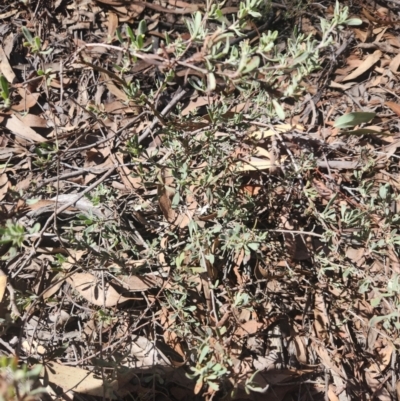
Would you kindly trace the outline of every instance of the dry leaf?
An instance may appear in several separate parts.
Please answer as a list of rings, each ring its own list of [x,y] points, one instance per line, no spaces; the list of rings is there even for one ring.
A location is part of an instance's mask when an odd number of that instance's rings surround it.
[[[99,306],[111,307],[129,300],[130,299],[122,296],[108,283],[106,283],[104,290],[101,286],[101,284],[96,277],[89,273],[76,273],[67,279],[67,280],[75,290],[79,292],[81,296],[93,304]]]
[[[307,364],[307,349],[305,345],[305,338],[297,335],[294,339],[294,343],[296,350],[296,356],[298,361],[302,364]]]
[[[0,73],[5,76],[5,77],[11,85],[14,81],[16,77],[10,65],[6,55],[2,47],[0,47]]]
[[[389,102],[385,102],[386,107],[387,106],[395,113],[399,116],[400,116],[400,105],[394,102],[388,101]]]
[[[235,330],[234,334],[241,337],[241,336],[252,335],[256,333],[263,325],[261,322],[257,322],[256,320],[249,320],[241,325],[241,327],[239,327]]]
[[[5,120],[5,127],[11,131],[15,135],[32,142],[37,142],[41,143],[46,141],[46,139],[40,135],[36,133],[33,129],[26,125],[14,115],[13,115]]]
[[[130,276],[119,276],[119,279],[124,283],[124,287],[133,292],[138,291],[145,291],[151,288],[160,287],[163,283],[163,279],[159,276],[152,274],[148,274],[139,277],[134,275]]]
[[[5,291],[7,284],[7,277],[5,273],[1,270],[0,271],[0,302],[2,302],[5,292]]]
[[[118,26],[118,16],[114,13],[111,11],[109,11],[108,18],[108,38],[111,39],[114,37],[116,30]]]
[[[22,88],[18,88],[17,90],[22,99],[21,99],[19,103],[13,104],[12,109],[15,111],[26,111],[35,106],[37,102],[40,95],[40,93],[30,93],[29,91]]]
[[[65,366],[54,362],[46,363],[46,364],[42,372],[44,379],[51,383],[55,384],[63,389],[64,391],[71,390],[78,393],[87,394],[93,396],[115,399],[119,399],[114,392],[118,390],[118,383],[115,381],[107,385],[102,380],[95,376],[95,374],[77,367]]]
[[[389,67],[390,71],[394,73],[397,73],[400,65],[400,54],[397,54],[390,62]]]
[[[17,116],[19,120],[23,122],[26,126],[30,127],[47,128],[47,121],[44,119],[36,115],[31,114],[27,114],[25,115]]]
[[[43,293],[43,297],[46,301],[48,299],[58,292],[61,287],[64,283],[64,281],[60,280],[65,276],[61,273],[59,273],[52,277],[52,278],[49,285],[45,291]],[[55,283],[58,282],[57,284],[53,285],[51,285]]]
[[[208,96],[204,96],[202,97],[198,97],[195,99],[191,100],[189,104],[182,111],[182,116],[186,116],[187,115],[191,112],[202,106],[211,104],[212,102],[212,98]]]
[[[321,339],[326,339],[330,336],[328,335],[329,327],[329,321],[327,316],[324,298],[322,293],[319,291],[315,293],[314,310],[314,318],[315,316],[314,326],[316,333],[317,337]]]
[[[358,77],[364,73],[380,60],[382,53],[380,50],[376,50],[373,54],[368,56],[360,66],[349,75],[345,77],[342,81],[347,81],[352,80]]]
[[[328,389],[328,393],[329,401],[339,401],[339,399],[336,394],[334,390],[334,386],[330,384]]]
[[[1,173],[0,176],[0,200],[4,199],[5,195],[6,196],[8,189],[8,177],[6,173]]]
[[[154,343],[150,341],[145,337],[137,336],[134,340],[128,344],[126,348],[130,355],[129,357],[122,361],[122,365],[134,368],[151,368],[156,365],[161,366],[171,366],[171,364],[167,357],[157,348],[155,347]]]

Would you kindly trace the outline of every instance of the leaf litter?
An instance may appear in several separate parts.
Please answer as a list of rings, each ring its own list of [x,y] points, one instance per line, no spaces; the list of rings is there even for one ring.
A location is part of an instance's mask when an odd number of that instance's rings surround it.
[[[150,399],[216,399],[234,394],[241,399],[312,399],[337,400],[364,399],[395,400],[399,393],[398,356],[399,233],[398,120],[400,105],[397,93],[399,58],[397,2],[384,2],[386,7],[354,3],[352,13],[363,22],[358,28],[346,27],[323,57],[322,69],[302,81],[311,96],[302,95],[297,109],[287,100],[270,99],[276,119],[254,118],[249,100],[238,97],[224,112],[223,118],[240,115],[234,126],[225,123],[215,127],[209,111],[221,104],[221,91],[230,96],[234,88],[222,88],[220,75],[203,70],[200,45],[176,68],[176,77],[161,91],[155,79],[171,69],[173,49],[169,48],[165,36],[190,38],[185,20],[207,6],[200,2],[129,2],[123,0],[34,2],[29,5],[7,1],[0,6],[0,72],[10,87],[9,103],[1,109],[0,176],[0,204],[2,239],[0,281],[1,354],[17,354],[21,361],[35,360],[44,364],[41,381],[52,390],[54,399],[64,393],[118,400],[132,393]],[[147,20],[146,46],[155,46],[154,54],[134,51],[135,63],[126,63],[127,49],[117,41],[116,28],[127,37],[126,23],[139,35],[138,21]],[[239,232],[234,211],[218,190],[233,191],[238,180],[235,208],[255,203],[245,232]],[[310,5],[315,15],[300,11],[287,17],[307,34],[318,37],[320,8]],[[208,135],[219,139],[232,138],[214,160],[203,156],[215,152]],[[20,28],[10,22],[17,16],[41,45],[35,50]],[[222,18],[229,18],[240,9],[236,1],[228,1],[222,10]],[[275,30],[288,12],[283,4],[273,9]],[[186,84],[204,77],[205,89],[201,92]],[[167,138],[170,125],[178,127],[180,136],[172,140]],[[248,70],[260,66],[258,57],[249,59]],[[149,92],[157,93],[155,104],[145,101]],[[187,154],[174,155],[181,143]],[[261,239],[253,235],[257,230],[269,234]],[[185,93],[174,103],[179,86]],[[325,14],[332,15],[334,5],[328,5]],[[136,79],[143,84],[140,90],[134,87]],[[128,74],[129,85],[124,85],[123,74]],[[201,235],[211,228],[213,236]]]

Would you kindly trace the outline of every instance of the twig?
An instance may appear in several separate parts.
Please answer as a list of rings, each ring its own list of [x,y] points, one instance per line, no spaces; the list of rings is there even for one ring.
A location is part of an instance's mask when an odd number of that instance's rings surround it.
[[[313,232],[300,231],[294,230],[276,229],[269,229],[268,231],[283,233],[297,234],[302,235],[307,235],[316,237],[320,238],[324,238],[324,236],[320,234]]]
[[[52,214],[48,219],[41,230],[38,235],[38,239],[34,245],[31,252],[22,264],[16,273],[14,273],[13,277],[17,276],[22,269],[29,263],[32,258],[36,253],[36,250],[39,246],[43,238],[43,234],[48,227],[52,220],[58,214],[64,211],[75,204],[78,200],[82,198],[84,195],[92,190],[101,183],[109,176],[115,171],[116,167],[113,167],[108,171],[99,179],[80,193],[75,195],[72,201],[65,204],[58,209],[54,212]]]
[[[115,133],[113,136],[102,139],[97,142],[93,144],[86,145],[81,147],[64,150],[63,152],[76,152],[93,148],[95,148],[99,145],[106,142],[110,141],[113,139],[125,130],[129,128],[134,125],[137,121],[139,121],[142,116],[148,112],[142,112],[136,117],[131,121],[117,131]]]
[[[182,88],[179,92],[179,90],[171,100],[167,106],[163,109],[161,113],[160,113],[162,117],[165,117],[171,110],[184,96],[187,92],[188,91]],[[138,143],[140,143],[146,138],[147,138],[152,131],[160,121],[156,116],[153,121],[149,127],[140,135],[138,139]]]
[[[16,316],[21,317],[21,315],[16,304],[15,297],[15,292],[14,288],[10,282],[8,280],[7,284],[7,288],[9,293],[10,301],[10,306],[12,314],[13,314]]]

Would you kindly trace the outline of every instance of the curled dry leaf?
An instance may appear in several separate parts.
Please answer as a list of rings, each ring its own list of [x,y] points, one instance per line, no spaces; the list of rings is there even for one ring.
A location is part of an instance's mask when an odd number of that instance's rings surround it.
[[[96,277],[89,273],[76,273],[67,279],[73,288],[78,291],[80,295],[93,304],[99,306],[111,307],[129,300],[130,299],[122,296],[108,283],[105,284],[105,288],[102,288]]]

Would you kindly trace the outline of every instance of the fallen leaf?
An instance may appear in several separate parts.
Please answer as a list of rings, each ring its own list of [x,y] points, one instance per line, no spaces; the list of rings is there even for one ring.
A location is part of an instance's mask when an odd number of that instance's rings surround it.
[[[93,304],[99,306],[111,307],[129,300],[130,299],[122,296],[108,283],[105,284],[105,288],[103,289],[98,281],[96,277],[89,273],[76,273],[67,279],[67,280],[71,285],[74,289],[78,291],[80,295]]]
[[[115,393],[118,389],[118,383],[115,381],[107,385],[93,373],[77,367],[66,366],[53,362],[48,362],[42,370],[42,375],[46,381],[55,384],[63,389],[64,391],[71,390],[78,393],[94,396],[115,399],[119,399]]]
[[[368,56],[360,66],[349,75],[345,77],[342,81],[347,81],[352,80],[358,77],[364,73],[380,60],[382,53],[380,50],[376,50],[373,54]]]
[[[16,76],[10,65],[6,55],[2,47],[0,47],[0,73],[2,73],[10,84],[11,84],[15,81]]]
[[[400,53],[399,53],[390,61],[389,68],[391,72],[396,73],[397,73],[400,65]]]
[[[328,339],[329,335],[328,336],[329,328],[329,321],[327,316],[324,298],[321,292],[319,291],[315,293],[314,308],[314,316],[315,320],[314,323],[314,327],[317,337],[321,339]]]
[[[171,366],[171,364],[167,357],[155,346],[154,342],[150,341],[145,337],[141,336],[137,336],[134,340],[127,345],[126,350],[130,355],[124,360],[122,362],[123,365],[133,368],[151,368],[156,365],[161,366]]]
[[[114,38],[115,33],[118,26],[118,16],[114,13],[110,11],[109,10],[108,19],[108,39],[111,40]]]
[[[240,337],[242,336],[255,334],[263,325],[261,322],[257,322],[256,320],[249,320],[243,324],[235,330],[234,334]]]
[[[2,271],[0,269],[0,302],[2,302],[4,295],[7,284],[7,278],[6,274]]]
[[[13,115],[5,120],[5,127],[11,131],[11,132],[17,136],[32,142],[37,142],[41,143],[47,141],[44,137],[38,134],[31,128],[25,124],[14,115]]]
[[[0,200],[4,199],[5,195],[6,196],[8,189],[8,177],[6,173],[1,173],[0,176]]]
[[[12,110],[15,111],[26,111],[35,106],[37,102],[40,95],[40,93],[31,93],[23,88],[18,88],[17,90],[22,99],[17,103],[12,105]]]
[[[394,102],[388,101],[389,102],[385,102],[385,105],[389,107],[393,112],[399,116],[400,116],[400,105]]]
[[[47,121],[44,119],[36,115],[32,114],[27,114],[25,115],[17,116],[18,119],[23,122],[26,126],[31,127],[46,128],[47,126]]]
[[[148,275],[137,276],[133,275],[128,277],[129,276],[119,276],[119,280],[123,282],[125,288],[126,288],[130,291],[134,292],[139,291],[145,291],[151,288],[159,287],[163,284],[163,279],[159,276],[152,274],[146,274]]]
[[[241,172],[250,171],[262,170],[269,169],[274,167],[279,166],[279,164],[275,164],[275,165],[269,160],[267,160],[255,157],[251,157],[249,161],[241,161],[241,165],[237,167],[237,171]]]

